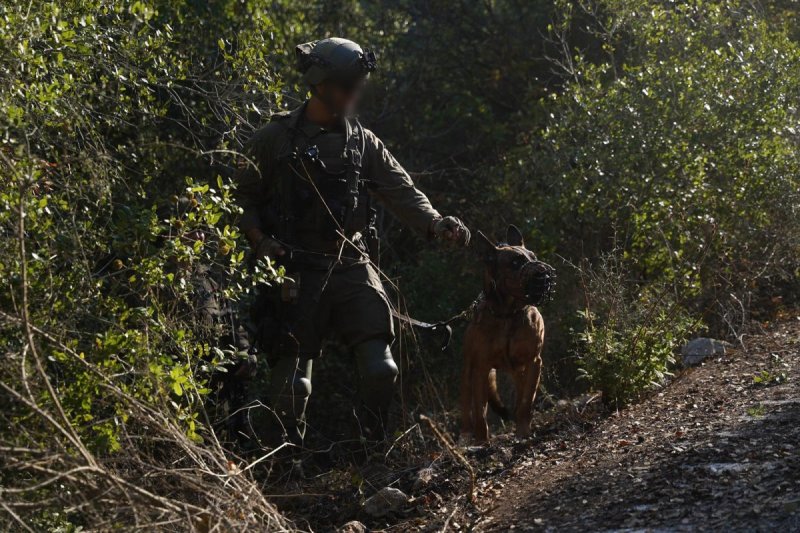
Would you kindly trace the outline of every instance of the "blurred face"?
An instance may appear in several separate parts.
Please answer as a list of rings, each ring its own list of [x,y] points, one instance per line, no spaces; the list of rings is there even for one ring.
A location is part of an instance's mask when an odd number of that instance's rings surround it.
[[[337,116],[351,116],[355,114],[360,100],[366,84],[366,77],[353,80],[328,80],[324,82],[316,87],[316,92],[319,97],[326,105],[331,113]]]

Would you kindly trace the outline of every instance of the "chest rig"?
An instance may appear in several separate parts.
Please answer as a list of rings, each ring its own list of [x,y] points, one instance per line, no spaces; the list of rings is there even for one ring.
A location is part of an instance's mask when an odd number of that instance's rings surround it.
[[[375,211],[371,206],[367,180],[362,177],[366,140],[363,126],[355,119],[345,121],[343,132],[320,131],[311,138],[304,129],[309,126],[301,123],[302,113],[276,118],[286,126],[286,141],[279,154],[279,162],[276,180],[279,217],[278,238],[288,244],[311,252],[334,253],[342,241],[341,232],[351,240],[355,234],[370,235],[375,223]]]

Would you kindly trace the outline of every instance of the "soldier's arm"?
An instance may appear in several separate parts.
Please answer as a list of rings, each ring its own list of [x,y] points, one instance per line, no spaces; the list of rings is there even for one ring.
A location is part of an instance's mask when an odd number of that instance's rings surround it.
[[[426,236],[431,236],[434,222],[442,218],[438,211],[434,208],[426,195],[415,186],[410,176],[391,154],[382,141],[369,130],[365,130],[366,146],[366,154],[365,177],[372,182],[372,193],[401,221]]]
[[[265,222],[262,218],[262,212],[270,201],[270,192],[269,181],[272,177],[272,172],[275,162],[275,138],[277,133],[277,125],[271,123],[256,132],[246,145],[239,163],[240,167],[234,178],[237,186],[234,195],[237,202],[243,211],[238,223],[239,228],[243,232],[254,247],[262,240],[269,228],[265,228]]]

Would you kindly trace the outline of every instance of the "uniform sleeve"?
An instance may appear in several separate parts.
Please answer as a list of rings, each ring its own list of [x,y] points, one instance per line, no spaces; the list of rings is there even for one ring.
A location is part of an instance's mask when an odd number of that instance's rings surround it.
[[[369,130],[365,130],[367,159],[366,170],[366,178],[372,182],[372,193],[399,219],[404,223],[422,234],[427,235],[430,230],[432,221],[440,216],[424,193],[417,188],[408,174],[387,149],[382,141]]]
[[[237,203],[243,211],[238,224],[240,230],[244,232],[254,228],[260,228],[267,231],[262,215],[263,210],[270,202],[269,193],[270,189],[269,182],[273,177],[272,171],[275,164],[275,146],[276,126],[274,123],[266,126],[254,134],[243,150],[243,154],[239,162],[239,168],[234,178],[236,189],[234,196]]]

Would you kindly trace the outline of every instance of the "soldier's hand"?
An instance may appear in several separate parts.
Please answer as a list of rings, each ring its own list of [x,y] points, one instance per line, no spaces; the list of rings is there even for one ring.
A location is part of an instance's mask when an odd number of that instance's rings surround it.
[[[286,251],[280,242],[264,234],[260,239],[254,249],[256,259],[263,259],[267,257],[272,259],[276,259],[285,255]]]
[[[471,234],[468,228],[464,225],[462,221],[456,217],[451,216],[447,216],[434,221],[432,230],[435,237],[461,245],[465,246],[469,244]]]

